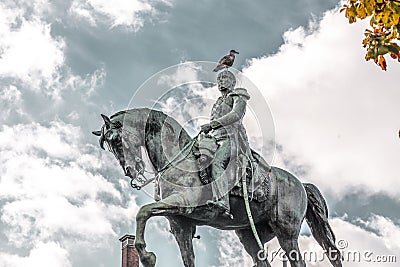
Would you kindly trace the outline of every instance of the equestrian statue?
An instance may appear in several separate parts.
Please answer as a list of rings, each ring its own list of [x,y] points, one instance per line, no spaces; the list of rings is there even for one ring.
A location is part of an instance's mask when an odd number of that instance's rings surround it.
[[[269,165],[260,155],[250,148],[245,129],[242,123],[249,95],[245,88],[235,88],[235,75],[226,69],[218,74],[217,82],[221,95],[213,106],[210,122],[201,126],[201,132],[192,139],[182,126],[173,118],[160,111],[146,108],[137,108],[118,112],[110,117],[102,115],[104,122],[100,130],[92,133],[99,137],[100,146],[104,149],[104,145],[113,153],[121,166],[125,175],[131,178],[133,187],[139,189],[153,181],[155,188],[155,202],[141,207],[136,217],[136,235],[135,246],[144,267],[155,267],[156,255],[146,250],[146,243],[144,238],[146,223],[152,216],[164,216],[168,219],[171,230],[179,246],[184,267],[195,267],[195,257],[192,243],[197,226],[207,225],[222,230],[234,230],[240,241],[253,260],[255,267],[264,267],[271,266],[265,254],[264,245],[276,236],[292,267],[301,267],[306,266],[299,249],[298,242],[302,221],[306,220],[314,237],[327,254],[333,267],[342,267],[341,254],[335,244],[335,236],[329,224],[327,204],[319,189],[313,184],[301,183],[294,175],[283,169]],[[152,180],[144,178],[145,163],[142,157],[142,148],[147,152],[149,160],[157,172]]]

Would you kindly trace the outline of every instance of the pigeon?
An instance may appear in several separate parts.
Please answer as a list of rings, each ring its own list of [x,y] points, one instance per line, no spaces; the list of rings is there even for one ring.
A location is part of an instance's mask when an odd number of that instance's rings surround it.
[[[223,57],[219,60],[218,64],[213,71],[216,72],[224,68],[228,68],[232,66],[235,59],[235,54],[239,54],[240,53],[234,50],[230,50],[230,54]]]

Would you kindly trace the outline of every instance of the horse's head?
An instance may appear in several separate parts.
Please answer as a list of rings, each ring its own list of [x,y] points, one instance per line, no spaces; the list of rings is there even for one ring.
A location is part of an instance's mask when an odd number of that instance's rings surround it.
[[[104,142],[108,149],[115,157],[119,162],[123,170],[125,175],[133,179],[137,178],[139,174],[143,174],[145,167],[144,163],[141,156],[141,149],[140,144],[134,134],[126,130],[123,126],[121,120],[112,120],[105,115],[101,114],[104,121],[104,124],[99,131],[92,131],[93,134],[100,137],[99,142],[101,148],[104,149]]]

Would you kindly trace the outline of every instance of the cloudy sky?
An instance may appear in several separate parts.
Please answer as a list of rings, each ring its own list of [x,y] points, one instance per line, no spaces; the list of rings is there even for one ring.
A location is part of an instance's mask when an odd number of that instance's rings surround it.
[[[99,149],[97,139],[90,133],[101,126],[100,113],[112,114],[127,107],[138,88],[152,75],[170,66],[189,61],[215,61],[233,48],[240,52],[234,65],[260,90],[272,112],[277,148],[272,164],[286,169],[297,175],[302,181],[315,183],[327,198],[331,217],[330,221],[338,239],[343,240],[347,246],[344,251],[360,251],[361,262],[349,260],[344,266],[378,266],[363,257],[371,251],[369,260],[381,256],[397,256],[397,263],[379,263],[380,266],[397,266],[400,259],[400,194],[397,181],[400,168],[400,142],[398,135],[400,117],[399,62],[389,61],[387,73],[370,62],[365,62],[361,41],[366,23],[350,25],[338,10],[340,3],[334,0],[262,1],[203,0],[195,1],[171,0],[28,0],[15,1],[1,0],[0,6],[0,267],[57,267],[120,266],[120,236],[134,232],[136,214],[140,205],[152,200],[143,192],[133,192],[111,154]],[[198,266],[252,266],[251,261],[242,249],[233,233],[202,227],[198,232],[202,239],[194,241]],[[148,247],[158,255],[158,266],[182,266],[178,250],[164,218],[150,219],[147,236]],[[318,251],[319,247],[305,226],[299,243],[302,251]],[[310,262],[308,266],[330,266],[325,262]],[[279,249],[274,239],[269,246],[271,251]],[[274,259],[272,266],[281,266],[279,259]]]

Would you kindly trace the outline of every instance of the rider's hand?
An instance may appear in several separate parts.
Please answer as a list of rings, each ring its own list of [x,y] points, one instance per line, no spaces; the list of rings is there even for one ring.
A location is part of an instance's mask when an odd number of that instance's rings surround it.
[[[201,126],[201,131],[205,133],[206,134],[212,130],[211,125],[209,124],[205,124]]]
[[[222,126],[220,122],[218,121],[211,121],[210,124],[211,128],[214,129],[220,128]]]

